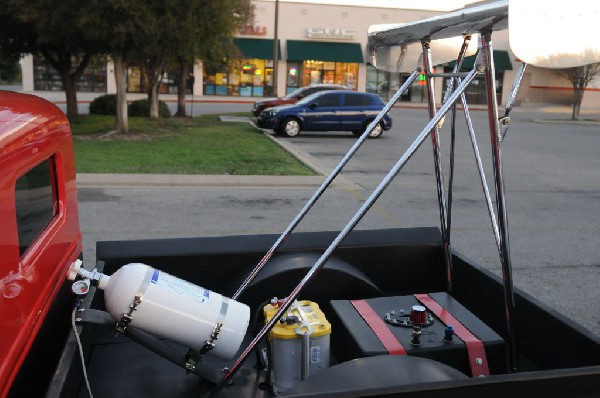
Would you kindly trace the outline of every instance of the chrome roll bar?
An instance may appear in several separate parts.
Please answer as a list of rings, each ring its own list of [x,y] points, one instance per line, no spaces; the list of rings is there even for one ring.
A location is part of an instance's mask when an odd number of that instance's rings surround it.
[[[313,279],[322,268],[333,252],[354,228],[400,171],[438,124],[465,90],[469,83],[481,72],[477,69],[473,69],[458,86],[456,90],[435,114],[409,147],[359,209],[350,220],[304,277],[283,302],[278,310],[257,334],[231,367],[214,390],[222,388],[231,377],[237,372],[244,361],[256,346],[274,326],[291,305],[308,282]],[[386,106],[379,116],[383,116],[392,106]],[[390,102],[397,100],[397,94]],[[369,133],[368,127],[363,136]]]
[[[452,187],[454,171],[454,145],[456,102],[461,102],[489,216],[501,263],[509,355],[508,366],[511,371],[517,370],[516,333],[514,329],[514,296],[502,159],[501,144],[506,132],[500,128],[509,124],[508,115],[514,104],[523,79],[526,64],[522,64],[516,76],[503,117],[499,117],[496,95],[495,73],[491,35],[494,30],[507,29],[508,4],[505,0],[495,2],[474,7],[467,17],[458,12],[448,13],[448,20],[452,23],[442,24],[443,17],[436,17],[415,23],[413,27],[405,24],[392,28],[388,31],[375,31],[371,51],[376,52],[377,48],[394,45],[394,38],[398,38],[402,49],[397,63],[389,59],[391,52],[383,52],[388,65],[407,65],[406,46],[416,42],[421,44],[422,52],[420,59],[407,80],[358,139],[318,189],[245,279],[231,298],[237,299],[253,281],[276,251],[294,230],[368,137],[370,133],[395,104],[420,73],[425,72],[428,100],[429,122],[352,217],[284,301],[274,316],[265,324],[216,386],[213,393],[223,387],[238,370],[250,353],[288,309],[308,282],[314,278],[338,246],[356,226],[408,161],[427,138],[431,137],[435,168],[444,260],[447,273],[448,292],[452,291],[452,252],[450,243],[452,199]],[[467,102],[464,93],[467,87],[478,75],[483,75],[487,90],[488,122],[491,140],[492,163],[495,189],[495,207],[487,182]],[[463,44],[460,50],[452,73],[436,73],[433,69],[430,41],[456,36],[458,28],[462,30]],[[448,187],[446,191],[442,167],[439,134],[445,118],[452,109],[452,136],[450,152],[450,170]],[[460,71],[472,34],[479,34],[479,49],[474,68],[468,74]],[[449,77],[446,94],[440,109],[436,111],[434,77]],[[421,37],[415,37],[415,32],[420,32]]]

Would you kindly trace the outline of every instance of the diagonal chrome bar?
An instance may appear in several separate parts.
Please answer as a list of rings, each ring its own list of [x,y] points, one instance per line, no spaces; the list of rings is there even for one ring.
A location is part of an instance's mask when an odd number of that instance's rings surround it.
[[[489,189],[489,185],[486,178],[474,129],[472,122],[468,105],[464,92],[461,97],[468,132],[470,137],[478,171],[480,178],[482,187],[484,194],[486,205],[492,226],[494,236],[498,252],[501,259],[503,255],[501,247],[500,234],[497,221],[494,210]],[[526,66],[523,62],[515,78],[507,103],[505,113],[503,117],[507,117],[514,105],[516,96],[521,86]],[[451,199],[449,195],[449,207],[451,210]],[[456,81],[460,82],[460,78],[456,78]]]
[[[460,72],[466,53],[472,37],[471,35],[463,35],[463,43],[459,52],[453,71],[450,75],[452,75],[447,83],[446,92],[443,102],[446,102],[449,96],[454,90],[455,85],[454,84],[455,81],[460,81],[460,77],[464,76],[464,74]],[[433,75],[436,76],[436,74]]]
[[[487,208],[491,223],[497,248],[500,256],[502,256],[500,245],[500,235],[491,197],[477,141],[466,97],[463,92],[461,95],[461,100],[466,121],[468,133],[470,137],[478,171],[480,178]],[[452,143],[450,158],[450,173],[448,195],[448,229],[450,230],[451,226],[452,192],[453,168],[453,149],[454,145]],[[467,47],[472,36],[466,36],[455,65],[454,73],[459,72]],[[453,86],[456,82],[460,83],[460,77],[455,76],[449,80],[445,98],[452,92]],[[522,77],[517,76],[516,80],[522,80]],[[456,103],[452,107],[453,112],[455,111]],[[514,92],[516,84],[512,87]],[[513,99],[517,96],[515,92]]]
[[[246,278],[234,294],[231,299],[237,299],[254,279],[266,264],[279,247],[289,236],[312,207],[341,171],[367,138],[370,133],[396,103],[400,97],[420,74],[420,70],[416,69],[398,90],[373,121],[369,125],[334,169],[309,200],[276,241]]]
[[[433,73],[432,72],[431,77],[448,77],[452,78],[459,77],[463,77],[467,75],[469,73],[467,72],[451,72],[449,73]]]
[[[448,235],[448,244],[449,250],[451,253],[451,243],[452,221],[453,189],[455,166],[455,157],[456,135],[456,115],[457,111],[456,107],[456,103],[453,103],[451,110],[451,127],[450,142],[449,165],[448,187],[447,192],[447,212],[446,227]],[[464,94],[462,94],[460,99],[464,98]]]
[[[496,94],[495,71],[492,48],[491,31],[481,33],[481,48],[485,65],[485,80],[487,89],[488,117],[491,139],[492,158],[496,191],[496,202],[500,236],[501,259],[504,293],[505,311],[507,331],[507,344],[509,348],[509,370],[514,371],[517,367],[517,354],[515,328],[513,317],[515,304],[510,253],[507,213],[505,198],[501,146],[500,148],[501,136],[498,115],[498,110]]]
[[[494,235],[499,254],[501,257],[502,255],[500,239],[500,235],[491,197],[489,190],[488,183],[485,174],[483,164],[481,159],[480,152],[474,130],[467,102],[463,92],[461,96],[468,132],[470,137],[481,182],[485,198],[486,204],[492,225]]]
[[[504,115],[500,119],[500,121],[503,126],[507,126],[502,134],[501,141],[503,141],[508,132],[510,121],[509,114],[513,107],[516,100],[516,97],[522,84],[523,78],[527,67],[527,63],[522,63],[518,71],[510,93],[507,102]]]
[[[440,124],[438,123],[433,128],[430,135],[432,144],[437,190],[440,218],[440,227],[442,236],[444,265],[446,270],[447,278],[447,286],[448,292],[452,292],[452,259],[450,249],[450,238],[448,228],[448,212],[441,158],[441,153],[439,141],[439,136]],[[432,71],[430,42],[425,40],[422,44],[423,52],[423,63],[426,75],[427,75],[426,86],[428,97],[428,108],[431,119],[436,113],[434,83],[431,75]]]
[[[241,365],[260,340],[262,340],[275,324],[288,309],[303,288],[319,271],[340,243],[358,223],[395,177],[410,158],[411,158],[433,129],[446,114],[452,105],[456,101],[479,71],[473,69],[446,102],[428,123],[411,145],[383,179],[377,187],[357,212],[342,230],[304,277],[285,300],[279,309],[258,333],[239,357],[212,392],[213,394],[225,385],[230,378],[235,374]]]
[[[516,97],[521,87],[525,72],[528,64],[523,62],[520,67],[515,77],[515,80],[511,89],[507,102],[504,116],[508,116],[513,107],[516,100]]]
[[[455,148],[456,134],[456,101],[452,106],[451,133],[450,158],[449,163],[449,174],[447,200],[447,212],[446,227],[448,235],[448,247],[451,248],[452,215],[453,193]],[[471,35],[463,35],[463,42],[453,70],[453,74],[458,75],[463,63],[465,55],[471,40]],[[454,90],[457,82],[460,83],[460,79],[455,76],[448,80],[448,83],[445,97],[448,97],[450,92]],[[464,93],[460,95],[464,105]],[[451,284],[449,284],[449,288],[451,288]],[[441,122],[439,126],[441,127]]]

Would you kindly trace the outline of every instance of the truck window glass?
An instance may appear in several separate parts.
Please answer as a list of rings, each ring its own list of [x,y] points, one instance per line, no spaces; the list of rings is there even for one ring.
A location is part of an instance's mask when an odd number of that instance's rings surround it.
[[[32,243],[41,233],[50,222],[57,215],[58,201],[56,192],[55,171],[55,163],[53,158],[49,158],[36,166],[30,170],[16,181],[15,190],[16,211],[20,254],[22,256]]]

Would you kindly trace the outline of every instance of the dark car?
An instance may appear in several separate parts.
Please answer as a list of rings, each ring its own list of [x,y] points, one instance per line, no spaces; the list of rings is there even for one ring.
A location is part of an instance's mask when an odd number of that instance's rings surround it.
[[[384,107],[384,103],[378,95],[346,90],[348,91],[325,91],[314,94],[303,99],[292,105],[288,105],[267,109],[260,114],[257,120],[257,126],[264,128],[273,129],[276,133],[292,137],[297,136],[301,130],[310,131],[350,131],[356,135],[361,135]],[[372,131],[368,137],[373,138],[378,138],[384,130],[389,130],[392,125],[392,119],[387,114],[382,120]]]
[[[252,108],[252,112],[254,116],[258,116],[265,109],[277,106],[296,103],[299,100],[315,93],[328,90],[348,90],[346,86],[334,84],[315,84],[299,88],[283,97],[277,98],[269,98],[257,101]]]

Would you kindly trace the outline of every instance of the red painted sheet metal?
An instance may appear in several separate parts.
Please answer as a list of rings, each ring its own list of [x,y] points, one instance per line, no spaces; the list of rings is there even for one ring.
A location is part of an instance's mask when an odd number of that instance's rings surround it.
[[[0,397],[5,396],[28,353],[62,283],[65,279],[68,266],[81,252],[82,240],[79,224],[74,156],[69,124],[63,112],[55,106],[38,97],[10,92],[0,92],[0,183],[0,216],[2,223],[0,230]],[[57,215],[32,243],[24,254],[20,255],[15,204],[15,183],[18,178],[40,163],[51,158],[56,161],[56,183]]]
[[[390,330],[387,325],[383,320],[372,308],[365,300],[351,300],[350,302],[361,316],[367,323],[381,342],[390,355],[407,355],[406,351],[402,345]]]
[[[469,363],[473,377],[478,377],[489,376],[489,370],[488,363],[483,342],[474,335],[449,312],[436,302],[433,298],[426,294],[416,294],[413,296],[418,300],[439,318],[447,325],[452,325],[456,336],[463,340],[467,349],[469,359]]]

